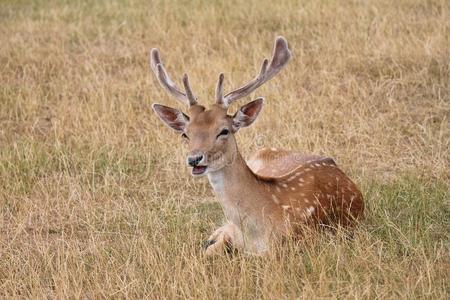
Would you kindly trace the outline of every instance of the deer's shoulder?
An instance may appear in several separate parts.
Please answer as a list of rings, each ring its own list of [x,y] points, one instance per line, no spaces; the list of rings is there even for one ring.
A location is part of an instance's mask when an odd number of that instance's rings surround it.
[[[249,167],[257,176],[268,179],[280,179],[290,175],[300,168],[308,164],[323,164],[336,166],[335,162],[332,158],[316,155],[306,154],[282,149],[272,148],[263,148],[255,153],[247,162]]]

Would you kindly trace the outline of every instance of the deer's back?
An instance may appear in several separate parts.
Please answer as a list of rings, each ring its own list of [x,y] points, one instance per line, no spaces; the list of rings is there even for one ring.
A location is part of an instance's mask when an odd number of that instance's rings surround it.
[[[337,222],[346,225],[363,215],[363,200],[362,195],[357,187],[349,177],[339,169],[333,159],[315,155],[305,155],[285,150],[271,149],[262,149],[247,162],[249,166],[255,174],[263,180],[271,183],[272,187],[270,191],[272,197],[289,218],[292,221],[303,223],[311,221],[318,221],[326,224]]]

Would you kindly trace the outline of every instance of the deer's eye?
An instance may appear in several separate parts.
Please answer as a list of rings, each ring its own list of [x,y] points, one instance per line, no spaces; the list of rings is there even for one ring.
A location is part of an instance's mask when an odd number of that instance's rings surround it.
[[[222,136],[227,136],[229,134],[229,130],[225,128],[224,130],[223,128],[217,136],[217,138],[221,137]]]
[[[189,140],[189,138],[186,133],[182,133],[181,137],[186,140]]]

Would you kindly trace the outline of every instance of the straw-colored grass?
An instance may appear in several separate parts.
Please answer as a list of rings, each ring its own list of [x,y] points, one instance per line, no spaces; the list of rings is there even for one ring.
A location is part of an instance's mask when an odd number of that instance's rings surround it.
[[[12,1],[0,1],[0,297],[65,298],[129,297],[214,299],[219,298],[251,299],[334,298],[450,298],[450,172],[450,2],[442,0],[360,1],[196,1]],[[183,164],[183,150],[179,138],[157,120],[149,108],[154,101],[180,108],[155,82],[148,68],[148,49],[158,46],[169,71],[178,81],[186,71],[201,102],[211,104],[218,72],[226,72],[225,88],[231,90],[255,75],[262,59],[270,54],[275,35],[285,35],[295,57],[281,74],[253,94],[267,98],[265,108],[255,125],[238,133],[240,148],[245,157],[262,146],[273,146],[332,156],[360,187],[367,203],[366,219],[359,224],[351,240],[343,234],[313,233],[299,245],[292,244],[265,257],[204,258],[200,243],[224,220],[206,179],[192,180]],[[231,110],[246,102],[242,99]]]

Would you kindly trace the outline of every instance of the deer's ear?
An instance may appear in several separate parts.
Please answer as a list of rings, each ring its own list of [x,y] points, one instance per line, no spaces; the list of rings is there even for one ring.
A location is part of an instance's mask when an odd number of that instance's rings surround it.
[[[243,106],[237,111],[233,117],[232,121],[232,125],[234,132],[238,131],[241,128],[246,127],[250,125],[255,121],[259,114],[262,108],[264,100],[263,98],[258,98],[255,100],[250,102]]]
[[[152,104],[152,108],[159,118],[168,126],[178,132],[182,132],[185,128],[189,121],[189,117],[180,111],[176,109],[162,105],[158,104]]]

